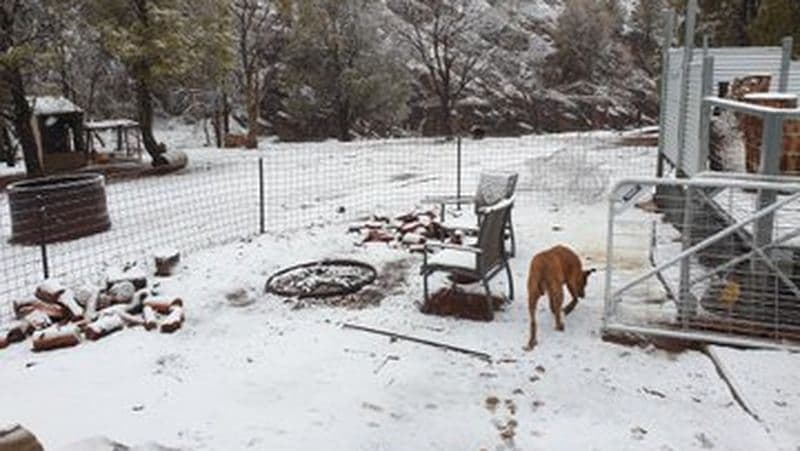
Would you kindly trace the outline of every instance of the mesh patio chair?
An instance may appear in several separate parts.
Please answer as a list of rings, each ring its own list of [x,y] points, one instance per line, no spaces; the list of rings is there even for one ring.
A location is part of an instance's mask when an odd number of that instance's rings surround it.
[[[481,172],[475,196],[430,196],[423,198],[422,202],[438,204],[440,208],[440,215],[444,228],[452,230],[462,230],[472,235],[477,234],[477,229],[480,225],[481,215],[477,212],[482,208],[494,204],[503,199],[507,199],[514,196],[518,180],[518,172],[490,171],[491,172]],[[477,225],[458,223],[446,223],[446,205],[473,204],[478,223]],[[509,240],[508,256],[514,257],[516,249],[515,237],[511,213],[509,212],[508,221],[505,227],[506,236]]]
[[[509,300],[513,300],[514,295],[513,278],[509,263],[509,257],[505,247],[505,231],[514,200],[514,195],[493,205],[485,206],[479,209],[480,223],[477,242],[473,245],[455,245],[432,243],[426,244],[423,254],[424,260],[421,269],[425,302],[429,302],[428,278],[435,272],[446,272],[454,283],[470,283],[481,282],[486,294],[486,301],[489,318],[493,318],[494,310],[489,285],[489,281],[501,271],[505,270],[508,281]],[[437,248],[443,249],[429,258],[428,251]]]

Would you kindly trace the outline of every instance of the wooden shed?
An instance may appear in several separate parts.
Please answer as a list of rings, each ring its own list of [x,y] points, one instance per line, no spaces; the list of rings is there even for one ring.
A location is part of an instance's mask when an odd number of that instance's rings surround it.
[[[29,102],[33,111],[32,120],[32,127],[38,151],[38,157],[44,172],[48,174],[52,173],[65,172],[81,168],[88,164],[88,155],[83,133],[84,113],[80,108],[64,97],[57,97],[43,96],[30,98]]]

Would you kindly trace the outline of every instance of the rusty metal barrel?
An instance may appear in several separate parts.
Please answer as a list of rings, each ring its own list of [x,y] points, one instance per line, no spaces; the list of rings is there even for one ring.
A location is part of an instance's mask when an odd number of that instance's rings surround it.
[[[7,189],[11,219],[12,232],[10,242],[22,244],[33,244],[48,243],[71,240],[108,230],[111,225],[107,207],[104,176],[98,174],[72,174],[45,177],[21,181],[9,185]]]

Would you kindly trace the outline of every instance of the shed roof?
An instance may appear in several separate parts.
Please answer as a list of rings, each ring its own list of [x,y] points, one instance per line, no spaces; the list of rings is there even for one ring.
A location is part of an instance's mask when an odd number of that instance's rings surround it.
[[[29,97],[28,101],[33,110],[34,115],[44,115],[68,113],[79,113],[83,110],[66,98],[61,96],[40,96],[38,97]]]

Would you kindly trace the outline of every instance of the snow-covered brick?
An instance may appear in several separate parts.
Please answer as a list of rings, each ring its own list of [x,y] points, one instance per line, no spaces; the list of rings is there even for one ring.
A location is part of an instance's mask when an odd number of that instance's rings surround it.
[[[0,451],[44,451],[44,448],[34,434],[20,425],[16,424],[14,425],[0,425]]]
[[[179,305],[174,305],[171,309],[168,315],[159,325],[160,331],[163,333],[171,333],[177,330],[181,327],[184,320],[184,314],[183,307]]]
[[[111,297],[112,303],[129,303],[133,298],[136,289],[133,283],[129,281],[121,281],[112,285],[108,292]]]
[[[32,330],[31,326],[27,321],[21,320],[16,320],[0,325],[0,342],[5,344],[0,344],[0,348],[7,346],[8,344],[23,341]]]
[[[402,241],[403,244],[408,245],[422,244],[425,243],[426,239],[425,237],[419,234],[413,233],[408,233],[403,236]]]
[[[152,298],[145,299],[143,303],[145,307],[150,307],[157,312],[163,314],[169,314],[172,308],[176,306],[183,306],[183,302],[181,298],[152,297]]]
[[[52,326],[46,329],[34,332],[32,336],[32,345],[34,351],[39,351],[55,349],[74,346],[80,343],[79,328],[73,324],[69,324],[64,326]]]
[[[40,311],[48,316],[52,321],[59,321],[69,317],[69,313],[66,308],[58,304],[54,304],[41,301],[37,299],[22,305],[15,305],[15,310],[18,318],[22,318],[34,311]]]
[[[42,301],[53,303],[57,302],[59,297],[67,288],[59,281],[55,279],[47,279],[38,286],[35,292],[35,296]]]
[[[34,310],[24,316],[24,319],[33,329],[38,330],[47,328],[52,325],[52,321],[49,316],[45,313],[39,310]]]
[[[137,267],[136,267],[125,270],[112,270],[108,272],[106,276],[107,284],[107,288],[111,288],[116,283],[124,281],[128,281],[132,283],[137,290],[147,287],[147,276],[143,270]]]
[[[58,297],[56,302],[60,305],[67,309],[72,318],[78,318],[83,316],[84,310],[78,303],[75,299],[75,293],[70,289],[65,289]]]
[[[176,250],[165,250],[156,254],[154,258],[156,269],[156,276],[166,277],[171,276],[175,267],[180,261],[180,252]]]
[[[143,309],[143,314],[144,326],[146,330],[152,330],[158,326],[158,318],[155,310],[150,305],[145,305]]]
[[[87,338],[91,340],[96,340],[112,333],[120,330],[124,327],[125,323],[119,314],[103,314],[96,320],[86,326],[84,333]]]

